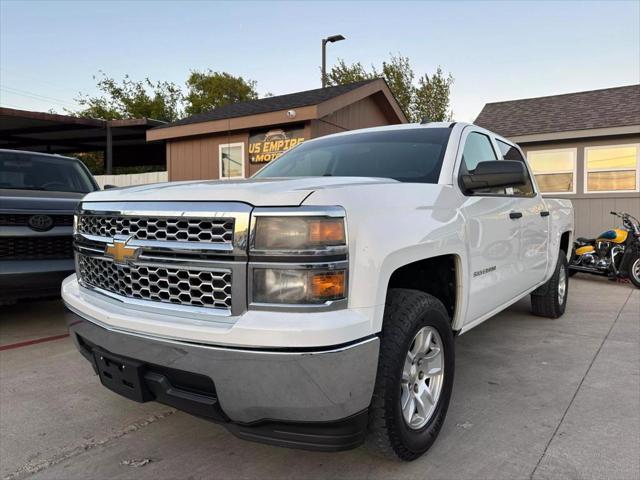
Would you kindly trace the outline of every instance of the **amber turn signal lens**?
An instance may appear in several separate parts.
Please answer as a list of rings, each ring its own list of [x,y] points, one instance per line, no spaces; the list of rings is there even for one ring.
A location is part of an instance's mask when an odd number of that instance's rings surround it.
[[[313,298],[324,300],[331,300],[345,297],[345,271],[337,271],[335,272],[314,273],[311,280],[311,290]]]
[[[341,245],[345,243],[344,221],[341,217],[340,219],[324,219],[314,220],[309,222],[309,242],[326,245]]]

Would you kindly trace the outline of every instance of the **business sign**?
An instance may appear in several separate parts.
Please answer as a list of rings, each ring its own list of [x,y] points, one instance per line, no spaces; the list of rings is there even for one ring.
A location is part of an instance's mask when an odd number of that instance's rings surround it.
[[[271,129],[267,131],[255,132],[250,132],[249,143],[249,159],[251,163],[267,163],[277,158],[286,151],[304,141],[304,129],[301,127],[286,129]]]

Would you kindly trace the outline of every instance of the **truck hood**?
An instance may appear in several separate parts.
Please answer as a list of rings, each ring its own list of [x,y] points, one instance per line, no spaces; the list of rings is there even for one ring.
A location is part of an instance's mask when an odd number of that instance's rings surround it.
[[[389,183],[397,183],[396,181],[388,179],[353,177],[311,177],[303,178],[252,179],[240,180],[174,182],[121,188],[91,193],[85,197],[84,201],[104,202],[109,201],[229,201],[243,202],[256,206],[298,206],[312,193],[317,190],[370,184]]]
[[[78,204],[85,194],[84,193],[31,190],[4,189],[0,188],[0,210],[15,210],[48,211],[73,212]]]

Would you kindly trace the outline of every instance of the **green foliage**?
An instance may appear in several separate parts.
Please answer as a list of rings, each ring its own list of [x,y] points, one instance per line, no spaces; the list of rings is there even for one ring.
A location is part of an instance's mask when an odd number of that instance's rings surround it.
[[[414,118],[427,118],[433,121],[437,121],[452,120],[452,112],[449,111],[450,103],[450,88],[454,80],[451,74],[446,77],[442,70],[439,66],[435,73],[430,77],[426,74],[418,80],[419,85],[415,92]]]
[[[186,83],[188,91],[185,97],[186,102],[185,113],[191,115],[209,111],[228,104],[244,101],[258,99],[258,94],[256,88],[257,83],[252,80],[246,80],[242,77],[236,77],[225,72],[215,72],[210,69],[205,72],[192,71]]]
[[[346,84],[379,77],[384,78],[397,101],[409,120],[415,122],[421,121],[425,117],[432,121],[441,121],[450,120],[453,114],[449,111],[450,101],[450,89],[455,79],[451,74],[445,75],[439,66],[432,76],[425,74],[418,79],[418,85],[414,85],[415,73],[408,58],[401,55],[391,55],[389,61],[384,61],[380,73],[374,65],[369,72],[359,62],[348,65],[340,58],[327,74],[327,86]]]
[[[389,86],[400,106],[410,119],[413,117],[413,111],[415,107],[415,88],[413,87],[414,73],[408,58],[400,55],[396,56],[392,55],[390,61],[382,63],[382,76]]]
[[[144,117],[168,122],[173,121],[181,117],[182,113],[180,109],[182,100],[182,93],[179,87],[171,82],[161,81],[155,82],[147,78],[141,81],[134,81],[128,75],[120,82],[100,71],[101,77],[97,81],[97,87],[103,93],[99,96],[93,97],[82,93],[75,101],[84,108],[78,111],[67,111],[68,113],[79,116],[108,120]]]
[[[95,151],[91,152],[84,152],[65,154],[63,155],[70,157],[77,158],[85,164],[89,170],[93,175],[101,175],[105,173],[104,160],[104,153],[100,151]]]
[[[347,84],[375,78],[375,69],[373,74],[366,71],[360,62],[349,65],[346,64],[343,59],[338,59],[337,63],[332,68],[326,75],[326,85],[331,86]]]

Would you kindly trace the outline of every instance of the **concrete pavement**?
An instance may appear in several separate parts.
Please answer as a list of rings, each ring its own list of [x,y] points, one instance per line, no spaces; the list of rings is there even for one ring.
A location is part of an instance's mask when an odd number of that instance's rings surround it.
[[[68,337],[0,351],[0,477],[6,479],[31,478],[63,479],[86,478],[283,478],[542,479],[640,479],[640,291],[599,278],[578,275],[572,279],[566,315],[556,321],[530,316],[528,298],[457,339],[457,361],[454,394],[447,420],[438,440],[428,454],[413,463],[396,463],[370,456],[364,448],[332,454],[297,451],[246,442],[233,437],[224,428],[154,403],[140,405],[123,399],[103,388],[87,362],[77,353]],[[60,302],[38,302],[0,308],[0,348],[37,338],[54,337],[65,333]]]

